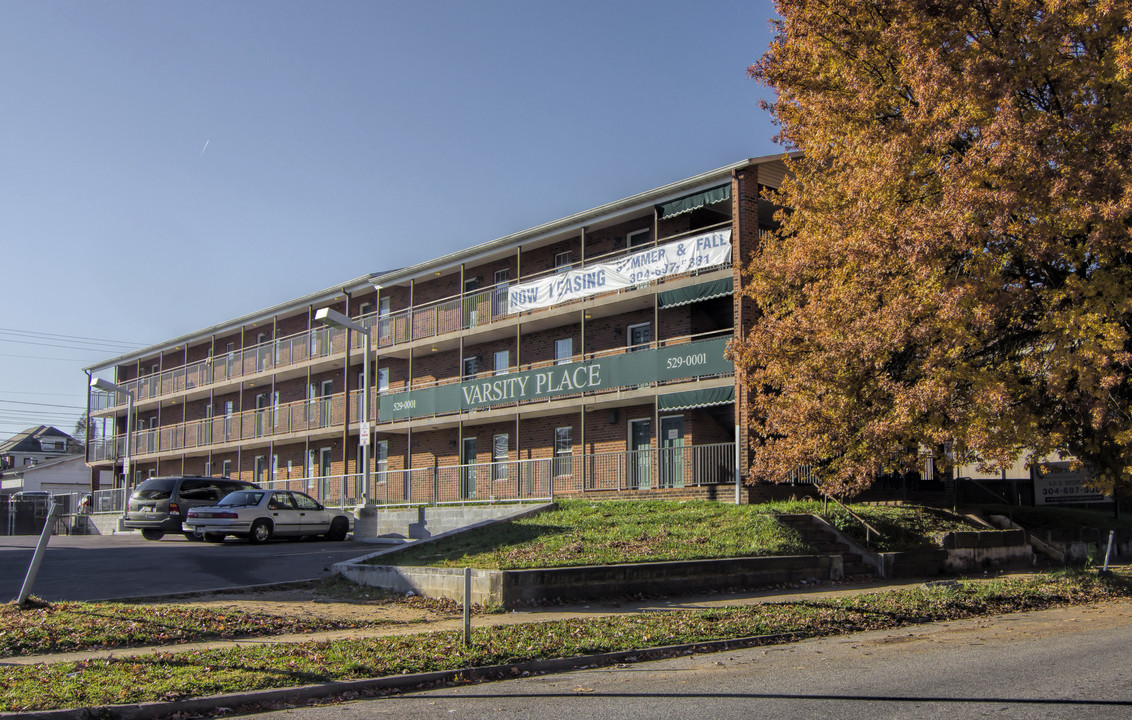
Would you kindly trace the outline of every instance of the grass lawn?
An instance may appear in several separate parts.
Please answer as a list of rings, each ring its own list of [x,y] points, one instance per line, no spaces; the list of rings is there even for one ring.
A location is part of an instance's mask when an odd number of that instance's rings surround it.
[[[20,611],[14,603],[0,604],[0,658],[74,651],[150,645],[171,645],[184,643],[377,626],[392,623],[387,620],[358,621],[300,616],[286,616],[185,605],[150,605],[142,603],[56,602]],[[334,578],[295,586],[317,585],[328,596],[341,596],[356,602],[359,595],[365,594],[367,604],[404,603],[455,613],[459,606],[451,601],[415,597],[409,598],[359,586]]]
[[[985,530],[986,528],[945,509],[909,505],[897,506],[876,506],[860,504],[847,504],[849,509],[879,531],[881,537],[871,536],[870,549],[879,552],[893,552],[941,548],[942,535],[955,531]],[[824,504],[816,501],[793,501],[756,506],[769,512],[790,513],[810,513],[822,516],[832,525],[865,546],[866,537],[865,528],[847,512],[835,503]]]
[[[411,566],[466,567],[481,569],[515,569],[747,556],[793,555],[813,552],[794,531],[775,520],[775,513],[821,513],[821,502],[796,502],[741,506],[705,501],[670,502],[660,501],[588,501],[560,500],[556,509],[516,521],[473,531],[372,559],[373,564]],[[875,551],[939,548],[938,537],[946,531],[975,529],[966,519],[941,510],[907,507],[849,506],[884,535],[871,545]],[[830,504],[827,520],[864,544],[864,528],[836,505]]]
[[[795,531],[782,525],[770,515],[752,511],[750,507],[703,501],[590,501],[560,500],[556,509],[514,521],[472,531],[374,559],[375,564],[413,566],[466,567],[481,569],[517,569],[746,556],[791,555],[811,552]]]
[[[362,678],[464,668],[769,634],[794,633],[806,638],[1025,610],[1033,610],[1131,596],[1125,580],[1103,580],[1089,574],[1062,574],[900,590],[829,600],[569,620],[477,629],[468,648],[457,632],[173,653],[141,657],[0,668],[0,711],[15,712],[155,701],[173,701],[190,697]]]

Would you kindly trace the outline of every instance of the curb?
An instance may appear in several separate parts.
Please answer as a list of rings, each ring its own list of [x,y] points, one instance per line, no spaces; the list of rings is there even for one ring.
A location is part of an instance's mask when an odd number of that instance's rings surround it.
[[[350,693],[360,696],[424,690],[444,685],[468,684],[515,678],[524,675],[559,673],[626,663],[651,661],[698,653],[711,653],[809,639],[814,634],[794,632],[630,650],[510,664],[331,682],[312,685],[219,695],[173,701],[99,706],[39,711],[0,713],[0,720],[157,720],[176,714],[204,714],[223,708],[236,712],[251,712],[258,706],[274,703],[293,703],[334,697]]]

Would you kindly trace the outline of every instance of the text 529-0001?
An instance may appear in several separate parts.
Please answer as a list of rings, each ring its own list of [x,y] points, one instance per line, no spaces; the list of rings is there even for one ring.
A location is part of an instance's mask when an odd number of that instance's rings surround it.
[[[687,367],[693,367],[699,365],[707,365],[707,353],[699,353],[668,358],[666,364],[666,369],[679,369]]]

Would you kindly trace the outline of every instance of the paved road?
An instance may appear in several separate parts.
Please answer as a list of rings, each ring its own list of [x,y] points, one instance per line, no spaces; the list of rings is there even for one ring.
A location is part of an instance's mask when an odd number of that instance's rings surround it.
[[[105,536],[57,536],[52,538],[32,593],[47,600],[100,600],[158,594],[202,591],[258,584],[303,580],[325,575],[330,564],[374,552],[378,547],[346,541],[275,542],[258,546],[230,539],[222,545],[192,542],[176,535],[157,542],[146,541],[133,533]],[[37,542],[37,536],[0,537],[0,602],[17,597]]]
[[[1132,667],[1128,662],[1128,648],[1132,646],[1132,603],[1124,602],[1089,608],[1073,608],[866,633],[782,646],[686,657],[679,659],[439,690],[376,700],[258,714],[255,720],[370,720],[378,716],[405,720],[456,717],[466,720],[540,717],[561,720],[676,718],[683,720],[719,720],[723,718],[837,718],[841,720],[882,720],[888,718],[924,718],[954,720],[973,718],[1033,719],[1132,718]]]

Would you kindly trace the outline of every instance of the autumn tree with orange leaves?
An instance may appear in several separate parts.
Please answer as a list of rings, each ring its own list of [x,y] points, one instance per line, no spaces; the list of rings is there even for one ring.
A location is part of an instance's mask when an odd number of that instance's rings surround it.
[[[754,477],[783,482],[796,467],[811,466],[829,492],[853,495],[883,473],[913,469],[924,452],[1000,468],[1017,458],[1069,452],[1092,467],[1104,489],[1130,488],[1132,461],[1132,56],[1128,0],[1003,1],[987,0],[778,0],[778,37],[748,73],[778,93],[769,108],[779,125],[782,145],[805,154],[789,163],[793,176],[780,187],[781,230],[744,261],[744,293],[756,301],[763,315],[751,332],[735,341],[733,352],[748,391]]]

